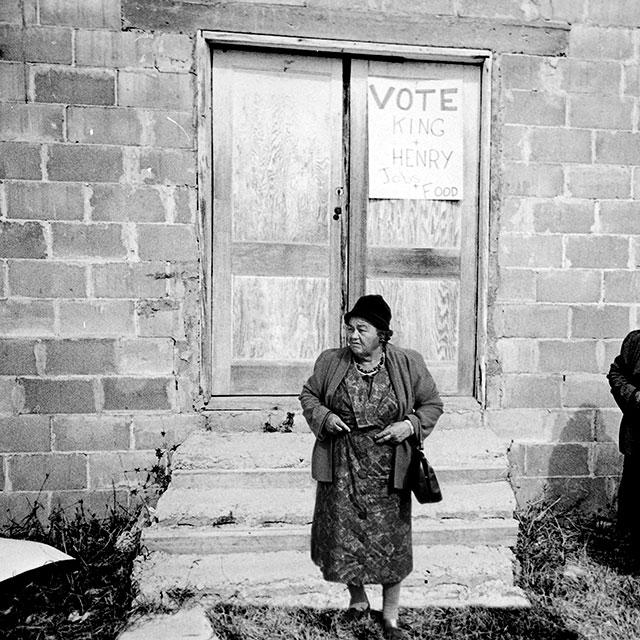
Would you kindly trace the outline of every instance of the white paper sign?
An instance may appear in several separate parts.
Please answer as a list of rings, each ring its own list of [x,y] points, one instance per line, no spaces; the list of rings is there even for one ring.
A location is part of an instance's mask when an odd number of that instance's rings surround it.
[[[461,200],[463,196],[463,167],[462,82],[458,80],[413,80],[370,77],[368,86],[369,198],[391,199]]]

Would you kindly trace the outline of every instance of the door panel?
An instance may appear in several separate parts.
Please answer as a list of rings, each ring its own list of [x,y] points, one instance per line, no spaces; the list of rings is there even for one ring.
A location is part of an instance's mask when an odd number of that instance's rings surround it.
[[[352,301],[363,292],[382,294],[390,304],[393,314],[394,343],[418,350],[424,357],[441,391],[447,394],[472,394],[474,381],[479,147],[480,71],[478,66],[408,62],[371,61],[354,64],[351,92],[359,95],[360,104],[367,105],[362,93],[368,90],[367,81],[370,76],[409,80],[460,80],[463,88],[462,105],[464,112],[464,199],[453,201],[417,199],[370,199],[367,187],[359,190],[365,194],[365,202],[352,208],[366,218],[366,240],[354,243],[360,245],[360,255],[355,260],[350,297]],[[361,117],[351,135],[368,135]],[[364,167],[359,175],[361,180],[368,181],[368,171]],[[367,167],[367,151],[359,161]]]
[[[337,59],[281,54],[215,50],[213,56],[214,182],[213,253],[213,395],[255,394],[277,395],[298,393],[319,352],[338,342],[341,295],[341,222],[332,220],[333,208],[338,204],[336,188],[342,186],[342,63]]]

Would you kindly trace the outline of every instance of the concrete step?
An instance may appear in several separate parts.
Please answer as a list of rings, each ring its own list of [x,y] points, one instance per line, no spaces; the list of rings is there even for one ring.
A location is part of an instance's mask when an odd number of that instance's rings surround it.
[[[213,526],[232,515],[235,522],[247,526],[258,526],[271,523],[306,524],[311,522],[315,500],[316,484],[306,473],[304,479],[300,484],[285,486],[253,487],[249,489],[241,482],[232,487],[222,486],[198,490],[170,486],[157,505],[156,518],[163,525]],[[437,519],[463,518],[468,519],[511,518],[515,507],[515,500],[512,489],[506,481],[470,484],[441,483],[444,499],[440,503],[421,505],[414,501],[412,508],[414,520],[422,518]]]
[[[308,433],[308,426],[302,414],[299,402],[295,397],[274,398],[271,402],[261,398],[246,398],[241,400],[232,398],[214,399],[207,408],[207,424],[210,429],[217,432],[263,432],[265,427],[276,428],[284,422],[296,433]],[[468,398],[444,398],[445,410],[438,422],[438,430],[478,428],[482,426],[482,413],[477,402]],[[237,407],[233,408],[234,403],[240,403]]]
[[[278,523],[256,527],[249,527],[231,523],[218,526],[172,526],[154,525],[144,530],[142,541],[147,549],[176,554],[199,554],[203,556],[211,554],[241,553],[247,551],[265,552],[308,549],[310,545],[310,526]],[[492,518],[471,520],[452,518],[435,520],[424,518],[412,521],[413,543],[419,545],[437,546],[451,544],[471,546],[478,545],[510,546],[515,545],[518,533],[517,523],[514,519]]]
[[[140,586],[139,601],[171,605],[173,595],[191,594],[201,601],[208,599],[255,604],[341,608],[349,601],[345,585],[326,582],[311,561],[307,550],[288,549],[275,552],[199,555],[175,555],[153,550],[143,561],[138,561],[134,577]],[[435,606],[480,606],[525,607],[529,604],[524,593],[513,585],[514,557],[509,549],[480,546],[472,548],[451,544],[437,547],[414,546],[414,570],[404,583],[401,599],[402,606],[412,607]],[[368,588],[373,609],[381,609],[380,586]]]
[[[314,437],[311,433],[222,433],[198,429],[190,435],[174,454],[173,465],[175,480],[185,471],[209,472],[268,469],[307,470],[310,466]],[[504,445],[489,429],[478,429],[436,430],[425,441],[425,453],[437,472],[444,470],[454,471],[463,478],[467,471],[472,482],[481,479],[498,479],[506,477],[507,461]]]

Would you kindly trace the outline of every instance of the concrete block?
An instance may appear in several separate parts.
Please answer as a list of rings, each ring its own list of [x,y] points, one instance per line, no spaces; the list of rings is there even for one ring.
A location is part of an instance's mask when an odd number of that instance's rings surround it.
[[[45,349],[44,370],[45,375],[76,375],[99,374],[111,374],[116,373],[115,341],[106,339],[99,340],[95,339],[85,339],[81,340],[46,340],[42,343]]]
[[[567,187],[570,195],[577,198],[587,198],[610,199],[629,198],[631,194],[631,173],[630,168],[605,166],[588,166],[566,166],[567,182]]]
[[[640,235],[640,212],[636,201],[629,201],[605,200],[600,203],[599,219],[600,223],[600,231],[603,233]]]
[[[185,334],[185,330],[179,302],[169,299],[157,299],[141,300],[136,303],[136,312],[138,320],[139,331],[139,335],[143,337],[172,337],[178,340],[184,340]]]
[[[82,489],[87,488],[87,461],[86,456],[79,454],[38,454],[36,455],[15,455],[8,458],[8,467],[12,490],[17,491],[39,491],[42,487],[46,490],[65,489]]]
[[[589,475],[588,459],[589,449],[587,445],[573,443],[556,445],[542,444],[532,444],[526,446],[525,467],[525,475],[530,476],[556,477]]]
[[[602,408],[597,411],[595,423],[595,439],[599,442],[605,443],[609,442],[614,443],[617,447],[619,435],[619,428],[622,415],[621,411],[617,408]]]
[[[181,185],[194,187],[196,183],[196,160],[195,155],[192,151],[180,150],[169,150],[145,149],[140,153],[139,166],[140,175],[146,184],[158,184]]]
[[[596,477],[601,476],[617,476],[621,475],[622,471],[623,456],[619,451],[617,445],[612,443],[597,444],[594,448],[593,472]]]
[[[171,408],[170,395],[170,387],[173,383],[173,378],[147,378],[114,377],[103,379],[104,399],[104,409],[108,411],[129,411],[162,410]]]
[[[63,300],[60,304],[60,334],[70,338],[90,336],[103,337],[120,337],[124,335],[132,335],[135,331],[133,302],[116,300],[102,300],[104,301],[68,302]]]
[[[158,111],[142,111],[145,126],[143,134],[143,144],[154,147],[162,147],[194,149],[195,129],[192,112],[166,111],[156,110]]]
[[[90,490],[105,490],[113,487],[117,488],[134,488],[138,489],[150,484],[152,478],[151,469],[157,462],[154,451],[124,451],[118,452],[103,451],[88,454],[89,466]]]
[[[569,57],[580,58],[588,60],[625,60],[633,57],[634,47],[632,31],[628,29],[614,28],[609,29],[585,25],[572,25],[569,37]]]
[[[5,101],[22,101],[26,100],[25,64],[0,61],[0,100]]]
[[[502,130],[502,154],[504,159],[508,160],[529,162],[530,158],[530,149],[529,136],[532,130],[528,127],[511,125],[505,125]]]
[[[505,89],[547,92],[551,94],[557,94],[562,78],[557,59],[538,56],[520,55],[511,55],[507,54],[500,56],[500,68]]]
[[[587,20],[591,23],[602,26],[627,26],[635,29],[640,22],[640,6],[632,0],[619,0],[618,2],[612,3],[589,2],[588,7]]]
[[[121,224],[91,224],[53,223],[51,228],[53,243],[53,256],[57,258],[61,257],[68,258],[125,258],[128,253],[123,241]]]
[[[629,130],[633,129],[633,100],[610,96],[569,95],[568,120],[569,126],[602,129]]]
[[[30,142],[63,141],[63,107],[57,105],[4,103],[0,105],[0,136],[7,141],[25,141]]]
[[[138,227],[138,247],[141,260],[160,260],[180,262],[191,262],[198,260],[198,250],[193,226],[187,225],[163,225],[141,224]]]
[[[549,410],[540,408],[524,408],[512,409],[501,408],[486,410],[485,415],[485,424],[503,443],[506,448],[510,448],[510,457],[512,451],[517,452],[522,451],[522,456],[524,456],[524,450],[521,445],[526,442],[539,442],[548,440],[546,421]],[[522,474],[524,463],[524,457],[518,467]]]
[[[620,132],[596,131],[595,154],[595,160],[597,163],[631,165],[640,165],[640,153],[639,149],[640,141],[640,134],[636,134],[628,132]]]
[[[125,339],[119,342],[117,347],[118,373],[122,374],[143,375],[171,375],[174,371],[174,341],[168,338],[139,338],[137,339]]]
[[[504,408],[551,407],[557,407],[561,405],[560,384],[560,376],[525,374],[508,374],[503,377],[503,404]]]
[[[566,239],[565,254],[567,262],[571,267],[593,269],[601,268],[608,269],[622,269],[627,267],[629,258],[629,243],[625,237],[600,235],[596,236],[582,236],[568,236]]]
[[[90,145],[61,145],[55,144],[49,147],[49,152],[47,168],[49,179],[54,181],[89,182],[118,182],[123,174],[123,160],[122,149],[117,147]]]
[[[515,196],[507,196],[502,201],[502,205],[499,218],[500,230],[501,234],[507,232],[524,234],[533,232],[533,220],[532,207],[534,200],[530,198]]]
[[[68,380],[54,379],[30,378],[25,377],[17,379],[24,395],[24,405],[22,409],[22,413],[36,413],[40,414],[55,413],[86,413],[95,412],[94,390],[92,381],[79,379]]]
[[[514,484],[514,490],[518,505],[524,507],[534,501],[543,499],[549,503],[553,503],[560,509],[577,511],[591,515],[604,511],[609,515],[611,504],[609,497],[611,493],[607,486],[604,478],[583,477],[563,478],[559,477],[547,479],[543,478],[518,478]]]
[[[40,148],[39,145],[20,142],[0,142],[0,179],[37,180],[42,179]]]
[[[16,296],[38,298],[81,298],[86,296],[86,280],[85,269],[80,266],[48,261],[16,260],[9,260],[8,265],[8,276],[9,288],[11,295]]]
[[[188,224],[194,222],[197,209],[196,193],[196,189],[177,187],[174,192],[174,222],[179,223]]]
[[[494,329],[497,336],[506,337],[559,338],[566,338],[568,334],[568,309],[564,306],[536,304],[515,304],[511,305],[496,305],[494,312]]]
[[[604,302],[610,303],[614,302],[631,303],[637,302],[640,289],[640,273],[636,270],[626,270],[622,271],[604,271]]]
[[[74,513],[78,509],[90,514],[94,515],[99,518],[108,518],[114,509],[116,511],[121,507],[130,509],[129,492],[125,490],[118,490],[114,491],[113,488],[107,490],[76,490],[66,491],[60,490],[51,492],[51,502],[52,508],[58,506],[64,509],[69,513]]]
[[[536,272],[532,270],[515,268],[501,268],[500,273],[500,278],[497,293],[497,299],[500,301],[523,301],[534,302],[536,294]]]
[[[5,0],[0,7],[0,22],[10,23],[16,25],[22,25],[23,21],[22,4],[21,0]]]
[[[563,166],[550,164],[528,164],[517,162],[511,162],[505,165],[504,174],[504,192],[508,195],[517,195],[537,197],[553,197],[563,194],[564,185]]]
[[[141,144],[142,134],[142,123],[139,113],[134,109],[114,107],[69,107],[67,113],[68,141],[95,144],[135,145]]]
[[[0,257],[5,258],[30,258],[43,259],[47,257],[47,249],[42,225],[36,222],[27,222],[23,223],[15,222],[0,222]]]
[[[121,185],[105,185],[93,185],[90,203],[92,208],[91,213],[92,219],[98,221],[141,222],[164,222],[166,217],[165,200],[165,195],[161,189],[154,187],[125,187]]]
[[[5,182],[5,189],[7,204],[7,217],[15,219],[56,220],[82,220],[84,213],[84,197],[82,185],[78,184],[53,183],[15,182]]]
[[[118,74],[118,99],[121,106],[143,107],[181,111],[192,111],[194,104],[194,94],[192,86],[192,79],[189,74],[173,73],[123,71]]]
[[[504,119],[507,124],[518,124],[548,126],[560,126],[565,124],[566,100],[565,96],[541,92],[536,90],[524,90],[516,89],[505,93],[504,102]]]
[[[525,339],[503,338],[496,341],[496,347],[503,373],[529,372],[535,371],[537,362],[537,341],[532,339]]]
[[[99,451],[126,450],[130,448],[130,419],[123,416],[111,416],[79,415],[65,416],[57,415],[52,418],[52,433],[53,451]]]
[[[34,67],[32,71],[36,102],[62,103],[66,104],[111,105],[115,104],[115,76],[111,73],[103,71],[80,71],[76,69],[63,69]]]
[[[524,3],[518,4],[503,0],[460,0],[458,4],[458,15],[462,16],[510,19],[520,22],[527,22],[541,19],[548,20],[551,18],[551,7],[548,5],[540,4],[535,6]]]
[[[568,93],[574,94],[619,95],[621,86],[622,72],[620,63],[611,61],[588,61],[565,58],[558,61],[558,67],[562,74],[560,89]]]
[[[608,305],[600,307],[596,306],[572,306],[572,337],[577,338],[623,338],[629,330],[629,307]]]
[[[499,259],[501,266],[510,267],[560,267],[562,263],[562,240],[561,236],[539,235],[525,235],[505,234],[500,237],[499,243]]]
[[[592,341],[586,341],[574,342],[554,340],[539,340],[538,345],[539,355],[538,366],[540,371],[559,373],[573,371],[581,371],[595,373],[599,371],[596,354],[596,343]]]
[[[532,203],[533,228],[537,233],[590,233],[595,223],[593,200],[565,200],[558,198],[537,201]]]
[[[54,333],[54,309],[52,301],[26,301],[0,300],[0,334],[7,336],[46,336]]]
[[[579,374],[573,373],[565,376],[563,383],[563,405],[567,407],[611,407],[616,406],[609,391],[609,386],[605,377],[598,374]]]
[[[96,265],[92,268],[94,295],[100,298],[139,298],[162,297],[166,294],[165,264],[158,262],[143,263],[111,263]]]
[[[530,149],[530,161],[537,162],[590,163],[592,159],[591,142],[591,131],[560,127],[536,127],[531,130],[529,139]]]
[[[604,348],[604,354],[602,354],[601,369],[601,373],[608,373],[610,365],[618,354],[619,356],[622,340],[618,339],[614,339],[612,340],[603,340],[601,344]]]
[[[73,30],[69,28],[45,27],[36,27],[32,26],[27,28],[23,31],[24,37],[24,60],[27,62],[39,62],[53,64],[72,64],[73,59],[72,52],[72,36]]]
[[[96,30],[78,30],[76,40],[76,61],[79,66],[126,68],[154,68],[154,55],[153,46],[154,38],[152,34],[138,31],[127,32]]]
[[[595,430],[595,421],[598,410],[581,408],[577,409],[550,411],[548,424],[549,442],[590,442],[594,440]]]
[[[2,59],[9,61],[22,61],[24,58],[24,44],[22,34],[22,30],[18,29],[14,26],[6,24],[0,24],[0,50]]]
[[[536,300],[542,302],[599,302],[601,298],[601,271],[570,269],[559,270],[553,270],[537,272]]]
[[[0,417],[0,452],[45,452],[51,450],[50,426],[50,417],[40,416],[13,416],[9,417]]]
[[[195,414],[170,414],[146,415],[133,416],[132,429],[135,449],[141,449],[154,450],[158,448],[167,449],[175,445],[180,444],[194,431],[203,427],[204,416]]]
[[[154,43],[155,61],[155,65],[158,70],[162,72],[190,72],[194,64],[194,40],[190,35],[182,34],[160,34],[155,39]]]
[[[120,8],[120,3],[113,0],[40,0],[40,19],[42,24],[67,25],[77,28],[120,29],[121,25]]]
[[[623,95],[628,96],[636,96],[640,95],[640,67],[634,63],[623,64],[623,75],[622,79],[623,85]]]
[[[31,340],[0,339],[0,375],[36,375],[35,342]]]

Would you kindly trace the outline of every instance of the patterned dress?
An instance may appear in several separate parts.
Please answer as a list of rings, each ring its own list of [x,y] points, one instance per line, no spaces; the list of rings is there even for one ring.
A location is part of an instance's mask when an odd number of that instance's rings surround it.
[[[404,579],[412,570],[411,519],[410,491],[394,491],[391,487],[394,446],[374,443],[373,436],[397,419],[398,403],[385,366],[373,378],[360,376],[353,363],[337,390],[334,411],[350,428],[351,432],[334,437],[333,453],[334,479],[332,483],[318,482],[311,538],[311,555],[314,562],[321,568],[324,578],[329,581],[350,584],[390,584]]]

